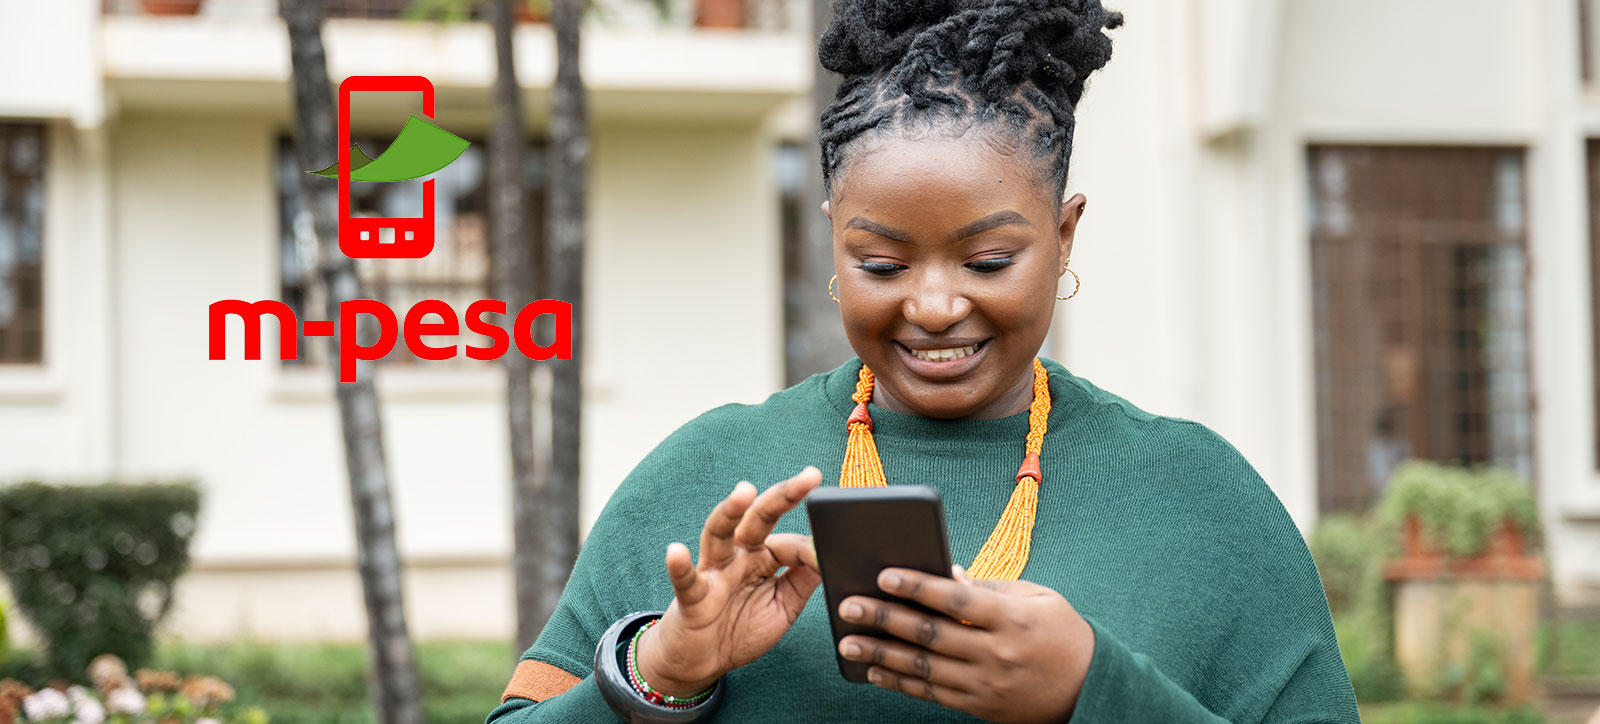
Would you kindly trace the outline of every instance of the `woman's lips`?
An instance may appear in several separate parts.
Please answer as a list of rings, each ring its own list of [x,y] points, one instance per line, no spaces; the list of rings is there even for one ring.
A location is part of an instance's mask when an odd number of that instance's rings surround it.
[[[975,344],[961,347],[949,347],[937,349],[922,349],[914,351],[899,341],[894,343],[903,363],[916,376],[934,380],[949,380],[965,375],[978,366],[986,356],[988,344],[992,339],[986,339]]]

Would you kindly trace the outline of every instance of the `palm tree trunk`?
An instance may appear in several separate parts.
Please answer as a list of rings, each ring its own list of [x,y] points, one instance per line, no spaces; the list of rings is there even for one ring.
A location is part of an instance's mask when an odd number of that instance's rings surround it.
[[[548,290],[552,298],[569,302],[574,310],[571,360],[551,360],[553,379],[551,410],[552,421],[551,476],[538,496],[545,523],[541,530],[540,623],[553,611],[576,558],[579,539],[578,505],[582,387],[581,367],[584,320],[582,314],[585,227],[584,214],[589,142],[584,87],[579,68],[580,25],[586,0],[552,0],[551,21],[556,40],[557,68],[552,101],[549,148]]]
[[[507,302],[509,317],[535,299],[538,270],[532,236],[524,169],[524,131],[519,84],[516,77],[513,40],[513,3],[525,0],[494,0],[490,5],[497,60],[497,73],[493,91],[495,114],[488,150],[490,225],[493,241],[496,297]],[[501,357],[507,376],[507,404],[511,462],[511,489],[514,535],[513,566],[517,616],[517,653],[531,646],[549,613],[541,615],[540,578],[541,541],[534,422],[532,360],[514,351]]]
[[[419,678],[404,616],[400,566],[383,441],[381,419],[375,391],[373,362],[358,362],[356,382],[338,383],[338,337],[329,337],[329,373],[335,378],[358,547],[358,567],[362,583],[369,627],[370,695],[381,724],[422,724]],[[296,105],[296,147],[300,169],[315,169],[326,165],[326,155],[337,152],[335,114],[321,36],[322,10],[319,0],[282,0],[281,7],[289,35]],[[337,250],[337,185],[331,180],[300,173],[302,198],[312,213],[318,248],[319,269],[325,291],[327,319],[338,320],[340,302],[362,297],[352,261]],[[364,340],[377,336],[372,328],[357,330],[338,329],[338,335],[357,333]]]
[[[827,294],[827,284],[833,273],[831,229],[828,220],[819,210],[824,199],[817,134],[814,129],[808,136],[805,167],[809,170],[800,194],[799,212],[800,216],[798,247],[787,256],[793,266],[785,270],[785,384],[796,384],[812,374],[832,369],[853,355],[843,332],[838,306]],[[839,83],[839,77],[816,64],[814,68],[815,79],[812,96],[813,119],[818,118],[831,101]],[[813,38],[821,35],[831,19],[832,5],[831,0],[814,0],[812,6]]]

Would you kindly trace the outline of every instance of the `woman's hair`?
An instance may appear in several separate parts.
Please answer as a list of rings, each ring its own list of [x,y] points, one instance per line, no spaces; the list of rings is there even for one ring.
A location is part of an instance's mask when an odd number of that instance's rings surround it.
[[[872,131],[913,132],[945,127],[958,133],[982,124],[1010,132],[1008,143],[1051,162],[1039,175],[1058,197],[1064,192],[1074,127],[1074,109],[1082,95],[1086,78],[1109,62],[1112,40],[1102,31],[1122,25],[1121,13],[1107,11],[1098,0],[835,0],[833,21],[818,42],[821,66],[844,76],[834,99],[821,116],[819,134],[824,183],[831,194],[834,174],[848,161],[852,144]]]

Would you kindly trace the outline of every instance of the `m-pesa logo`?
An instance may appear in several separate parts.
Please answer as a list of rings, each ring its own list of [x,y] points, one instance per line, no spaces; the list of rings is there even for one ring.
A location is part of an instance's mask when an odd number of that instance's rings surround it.
[[[423,214],[419,217],[354,217],[351,212],[350,182],[400,182],[429,176],[448,166],[466,150],[468,142],[434,124],[434,90],[431,82],[420,76],[351,76],[340,84],[338,114],[338,164],[310,173],[337,178],[339,198],[338,241],[341,252],[352,258],[417,259],[429,255],[435,243],[434,178],[422,181]],[[273,300],[250,302],[231,298],[208,306],[209,358],[218,361],[226,358],[226,318],[235,314],[244,322],[245,360],[261,359],[262,318],[271,314],[279,323],[279,359],[298,360],[298,334],[308,337],[338,337],[339,381],[355,382],[357,361],[382,359],[402,336],[410,353],[424,360],[445,360],[462,354],[461,345],[435,346],[422,338],[458,335],[462,321],[469,331],[488,338],[486,346],[465,345],[465,356],[486,361],[504,356],[514,342],[518,352],[534,360],[572,359],[571,304],[557,300],[536,300],[517,312],[509,332],[483,316],[509,313],[505,301],[481,300],[469,304],[462,320],[447,302],[426,299],[410,307],[400,324],[394,310],[378,300],[357,299],[340,302],[338,320],[306,320],[302,325],[289,305]],[[421,92],[423,115],[411,115],[391,145],[374,159],[350,142],[350,97],[353,92]],[[548,346],[536,343],[531,333],[534,322],[544,314],[554,315],[554,342]],[[373,345],[360,345],[356,332],[362,314],[377,320],[380,336]],[[438,315],[440,321],[426,321],[428,314]]]

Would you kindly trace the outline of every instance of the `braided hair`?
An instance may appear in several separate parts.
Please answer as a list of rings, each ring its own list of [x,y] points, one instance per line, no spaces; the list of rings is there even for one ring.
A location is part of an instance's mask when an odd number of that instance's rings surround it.
[[[819,135],[825,187],[831,195],[834,176],[847,160],[852,143],[873,131],[909,132],[948,126],[959,132],[977,125],[993,125],[1010,133],[1013,144],[1051,162],[1039,181],[1049,184],[1058,198],[1064,191],[1074,127],[1074,111],[1089,75],[1109,62],[1112,41],[1102,30],[1120,27],[1123,15],[1105,10],[1099,0],[835,0],[833,21],[819,40],[820,65],[845,77],[819,121]]]

